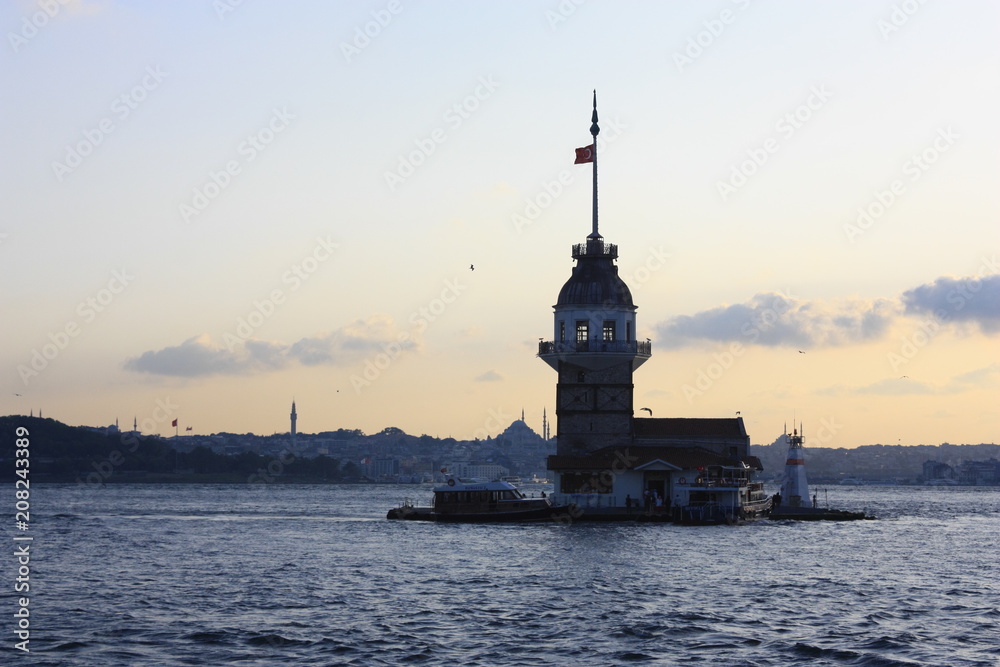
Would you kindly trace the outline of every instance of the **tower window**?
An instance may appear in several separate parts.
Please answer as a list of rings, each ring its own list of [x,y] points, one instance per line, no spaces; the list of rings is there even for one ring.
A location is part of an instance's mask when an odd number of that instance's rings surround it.
[[[616,321],[612,320],[605,320],[603,323],[602,336],[603,334],[603,341],[611,341],[615,340]]]
[[[626,325],[626,334],[625,339],[628,341],[632,340],[631,326],[631,322],[627,320]]]
[[[559,341],[565,341],[566,331],[565,321],[559,321]]]
[[[579,343],[588,341],[588,321],[584,320],[577,320],[576,323],[576,341]]]

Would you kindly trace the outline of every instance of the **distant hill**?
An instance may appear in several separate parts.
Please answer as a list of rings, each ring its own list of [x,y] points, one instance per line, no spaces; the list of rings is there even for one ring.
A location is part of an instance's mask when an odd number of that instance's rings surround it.
[[[248,452],[226,455],[214,452],[205,447],[195,447],[192,451],[178,452],[166,440],[156,436],[142,436],[130,432],[106,433],[101,429],[69,426],[55,420],[34,417],[0,416],[0,480],[13,480],[15,476],[16,429],[21,426],[28,430],[29,448],[29,480],[37,482],[52,481],[97,484],[131,481],[216,481],[220,482],[295,481],[328,481],[341,479],[338,461],[322,456],[309,459],[285,456],[280,458]]]
[[[946,443],[939,445],[867,445],[852,449],[838,448],[804,448],[806,470],[811,481],[834,481],[847,477],[870,481],[889,479],[916,481],[922,474],[922,466],[927,461],[937,461],[957,468],[964,462],[1000,459],[1000,444],[956,445]],[[783,473],[788,446],[783,437],[779,437],[775,442],[769,445],[751,445],[751,453],[760,458],[765,470],[765,478]]]
[[[107,434],[105,429],[69,426],[53,419],[34,417],[0,416],[0,480],[13,480],[15,473],[15,430],[19,425],[29,429],[30,479],[37,482],[53,481],[97,484],[130,481],[201,481],[236,482],[259,481],[262,471],[279,471],[266,476],[268,481],[340,481],[358,478],[358,466],[348,461],[341,470],[342,459],[321,454],[308,458],[260,454],[250,451],[223,454],[199,445],[188,451],[175,451],[169,440],[155,436],[136,436],[129,432]],[[830,483],[848,477],[869,481],[891,479],[915,482],[921,475],[924,462],[934,460],[957,468],[964,462],[1000,459],[1000,444],[955,445],[946,443],[939,445],[868,445],[853,449],[805,447],[806,466],[810,481]],[[358,451],[386,451],[403,458],[419,451],[429,459],[451,459],[459,448],[476,445],[489,460],[506,465],[509,450],[523,445],[544,467],[544,456],[534,450],[548,446],[522,422],[517,421],[494,441],[458,443],[455,439],[408,435],[394,426],[367,437],[359,431],[337,431],[326,434],[355,441]],[[776,478],[783,473],[788,444],[781,436],[769,445],[751,445],[751,453],[762,460],[765,478]]]

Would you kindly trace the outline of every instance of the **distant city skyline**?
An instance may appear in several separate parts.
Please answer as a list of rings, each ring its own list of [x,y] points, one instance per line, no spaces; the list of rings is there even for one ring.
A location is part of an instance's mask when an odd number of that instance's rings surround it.
[[[5,106],[4,217],[0,230],[5,382],[0,414],[38,412],[72,425],[137,421],[143,432],[223,432],[287,431],[291,399],[297,401],[299,432],[397,427],[409,433],[464,439],[501,432],[524,409],[536,433],[544,410],[555,421],[555,377],[536,355],[538,339],[551,340],[553,304],[573,265],[569,250],[590,232],[590,165],[574,165],[574,149],[588,145],[592,90],[599,92],[601,234],[619,248],[618,270],[635,297],[637,338],[652,340],[652,357],[635,374],[635,402],[659,417],[732,417],[739,410],[753,443],[769,443],[792,420],[805,422],[807,447],[996,442],[1000,427],[1000,202],[997,198],[1000,100],[1000,6],[983,0],[948,3],[645,2],[529,3],[170,3],[132,6],[109,0],[74,0],[43,5],[23,0],[0,7],[7,45],[0,79],[14,102]]]

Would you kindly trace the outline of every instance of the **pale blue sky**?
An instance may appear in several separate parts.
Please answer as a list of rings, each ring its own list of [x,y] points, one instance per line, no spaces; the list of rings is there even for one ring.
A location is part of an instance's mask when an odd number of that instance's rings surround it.
[[[601,232],[620,247],[619,267],[636,296],[640,333],[654,339],[653,359],[636,374],[636,397],[660,416],[724,416],[741,409],[754,441],[771,441],[789,413],[841,423],[824,445],[855,446],[872,442],[995,442],[999,424],[993,404],[1000,375],[997,158],[1000,141],[1000,6],[990,2],[462,2],[245,2],[219,17],[220,1],[155,3],[73,0],[45,19],[35,2],[9,2],[0,11],[4,33],[2,205],[0,253],[7,397],[0,412],[37,410],[70,423],[103,423],[147,414],[168,395],[197,432],[286,430],[290,396],[299,398],[301,430],[398,426],[410,432],[467,437],[490,428],[490,410],[526,415],[538,431],[542,406],[553,408],[555,374],[534,356],[537,340],[551,333],[551,307],[573,264],[568,249],[590,232],[590,167],[572,165],[574,148],[588,144],[591,90],[597,88],[605,146],[600,155]],[[740,331],[778,292],[794,303],[770,336],[753,339]],[[283,300],[243,343],[227,345],[227,336],[277,289]],[[228,162],[239,169],[202,212],[182,214]],[[945,317],[912,356],[899,355],[927,319],[926,303],[943,304]],[[366,366],[403,334],[407,345],[372,382],[358,387]],[[703,391],[695,383],[733,342],[746,350]],[[867,229],[848,227],[896,182],[899,195]],[[767,160],[724,198],[719,185],[767,146]],[[386,178],[422,144],[435,150],[393,189]],[[73,323],[80,329],[46,364],[31,358]],[[55,166],[83,142],[92,151],[70,172]],[[514,226],[530,202],[545,204],[528,226]],[[367,25],[374,36],[353,54],[344,50]],[[976,278],[964,297],[942,278]],[[296,282],[288,271],[315,260],[307,280]],[[568,182],[549,205],[545,183]],[[79,306],[89,298],[107,300],[99,313]],[[255,152],[245,143],[252,134],[271,141]],[[119,294],[112,275],[123,269],[130,278]],[[911,159],[925,153],[936,161],[921,170]],[[458,280],[452,302],[434,304]],[[420,308],[444,307],[430,322]]]

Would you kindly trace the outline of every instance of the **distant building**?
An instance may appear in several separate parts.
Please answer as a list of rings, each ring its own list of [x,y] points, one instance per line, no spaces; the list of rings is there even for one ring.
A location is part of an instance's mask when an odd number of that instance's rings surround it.
[[[477,479],[491,481],[496,480],[509,475],[509,469],[498,464],[488,463],[473,463],[461,461],[449,463],[445,466],[447,473],[466,480]]]
[[[922,478],[925,483],[929,483],[938,480],[954,480],[955,475],[954,470],[950,465],[936,461],[926,461],[922,467]]]
[[[396,458],[375,458],[371,465],[371,476],[377,479],[382,478],[398,477],[400,473],[400,461]]]
[[[967,461],[961,464],[959,475],[960,484],[977,486],[996,485],[1000,479],[1000,463],[995,458],[987,461]]]

